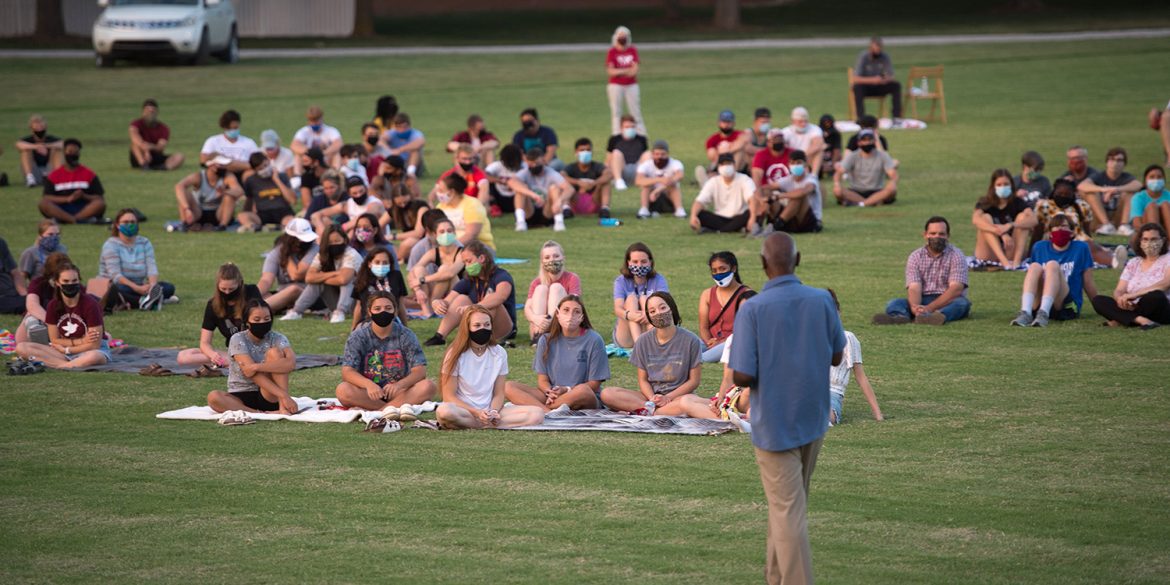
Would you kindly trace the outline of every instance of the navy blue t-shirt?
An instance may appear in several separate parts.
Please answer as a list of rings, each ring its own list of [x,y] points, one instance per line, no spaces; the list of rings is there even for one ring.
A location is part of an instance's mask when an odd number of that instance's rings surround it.
[[[523,129],[515,133],[511,143],[521,148],[522,152],[526,153],[533,148],[539,148],[542,152],[546,150],[548,146],[558,146],[558,140],[555,132],[552,128],[542,125],[538,130],[535,135],[529,135]]]
[[[516,317],[515,285],[512,276],[506,271],[497,266],[486,279],[466,277],[457,282],[452,289],[457,293],[467,295],[473,303],[479,303],[481,299],[495,292],[498,284],[506,282],[512,286],[504,305],[513,323],[513,329],[515,329]]]

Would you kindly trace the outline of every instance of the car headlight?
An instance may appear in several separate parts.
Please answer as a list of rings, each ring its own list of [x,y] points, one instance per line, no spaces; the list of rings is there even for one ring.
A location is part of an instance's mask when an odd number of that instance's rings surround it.
[[[181,27],[191,27],[196,25],[198,20],[195,15],[191,15],[181,21],[180,24]]]
[[[97,19],[96,23],[95,23],[97,27],[104,28],[109,28],[109,23],[104,15]]]

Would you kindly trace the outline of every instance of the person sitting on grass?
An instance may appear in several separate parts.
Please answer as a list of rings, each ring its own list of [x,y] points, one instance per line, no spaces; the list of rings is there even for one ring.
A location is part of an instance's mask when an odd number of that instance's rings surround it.
[[[846,154],[835,172],[833,192],[839,203],[846,206],[872,207],[878,205],[894,203],[896,199],[898,175],[894,161],[885,151],[876,150],[875,134],[869,130],[863,130],[858,133],[858,151],[851,151]],[[849,187],[844,187],[843,181],[845,175],[849,175]]]
[[[317,231],[321,231],[327,223],[337,222],[339,218],[342,229],[347,232],[351,230],[358,218],[364,214],[373,214],[375,225],[377,225],[377,218],[382,215],[385,211],[380,200],[370,197],[366,186],[362,178],[354,176],[345,180],[348,197],[306,215]]]
[[[174,187],[177,202],[180,220],[185,230],[198,231],[205,229],[221,231],[232,222],[237,200],[244,198],[244,192],[234,174],[228,169],[233,160],[221,155],[207,161],[205,168],[181,179]]]
[[[60,227],[56,220],[49,218],[40,221],[37,226],[38,235],[33,245],[23,250],[20,255],[17,264],[26,281],[30,281],[43,273],[44,267],[48,257],[55,253],[67,254],[67,248],[60,240]]]
[[[414,197],[408,189],[395,189],[389,201],[384,203],[386,209],[377,222],[380,229],[388,230],[390,239],[395,245],[399,261],[404,263],[409,259],[414,246],[426,238],[426,229],[422,220],[430,208],[426,201]]]
[[[542,407],[511,404],[505,405],[506,376],[509,372],[506,350],[497,343],[498,337],[492,332],[502,329],[493,323],[493,314],[499,313],[477,305],[469,305],[462,312],[456,337],[444,357],[441,370],[440,387],[443,402],[437,407],[436,418],[443,429],[459,429],[503,428],[536,425],[543,421],[545,411]]]
[[[545,165],[541,149],[533,148],[526,153],[527,168],[520,170],[507,186],[515,193],[515,231],[526,231],[530,225],[536,227],[552,225],[555,231],[565,231],[563,208],[567,203],[573,190],[571,186],[560,173]]]
[[[256,152],[251,155],[249,161],[254,172],[245,179],[242,188],[247,201],[246,211],[239,213],[242,232],[258,231],[262,226],[270,225],[283,228],[296,216],[293,207],[296,203],[296,194],[290,186],[288,177],[276,171],[272,162],[264,152]]]
[[[1147,223],[1158,223],[1165,229],[1170,230],[1170,190],[1165,189],[1165,169],[1159,165],[1150,165],[1143,174],[1144,189],[1136,194],[1131,201],[1131,207],[1129,215],[1129,221],[1134,230]]]
[[[734,253],[722,250],[711,255],[708,261],[711,277],[716,284],[700,294],[698,307],[699,335],[703,343],[702,362],[707,363],[716,363],[723,354],[725,341],[733,334],[735,316],[739,306],[745,299],[745,295],[752,290],[743,283],[738,270],[738,261]]]
[[[390,156],[400,156],[406,163],[406,174],[413,177],[418,177],[424,168],[423,152],[426,141],[423,133],[417,129],[412,127],[411,118],[407,113],[399,112],[394,118],[392,128],[387,130],[382,136],[383,144]]]
[[[335,186],[340,187],[343,183],[339,173],[334,169],[325,163],[324,155],[321,149],[314,147],[309,149],[304,153],[296,156],[296,160],[302,171],[298,176],[299,182],[298,190],[300,194],[303,216],[308,217],[315,211],[337,202],[342,196],[338,194],[339,190],[325,193],[326,197],[321,197],[321,193],[325,180],[330,179]]]
[[[647,312],[654,330],[637,338],[629,361],[637,368],[638,390],[632,390],[619,387],[607,387],[600,392],[601,401],[610,409],[637,415],[690,416],[697,418],[711,418],[708,401],[694,394],[700,383],[702,369],[701,356],[703,344],[695,334],[680,327],[681,317],[674,300],[668,292],[655,292],[646,301]],[[655,408],[649,409],[647,403],[652,403]]]
[[[292,305],[304,289],[306,275],[313,259],[319,251],[316,244],[317,236],[313,231],[308,221],[302,218],[295,218],[285,226],[283,235],[278,238],[273,249],[266,254],[257,286],[274,312],[278,312]],[[271,290],[275,283],[276,291]]]
[[[417,178],[406,174],[404,160],[397,156],[389,156],[380,162],[375,175],[370,182],[370,190],[374,196],[382,201],[384,206],[389,208],[392,200],[401,193],[406,193],[413,199],[421,199],[421,190]]]
[[[495,264],[493,251],[482,242],[474,241],[465,246],[460,253],[467,276],[456,283],[444,298],[432,300],[431,305],[436,314],[444,316],[435,334],[425,342],[426,346],[444,346],[446,336],[459,325],[460,319],[469,306],[476,305],[490,313],[491,321],[494,325],[493,337],[498,340],[512,337],[515,332],[515,291],[513,278],[509,273]]]
[[[1088,202],[1100,225],[1094,232],[1100,235],[1113,235],[1132,236],[1135,230],[1127,223],[1131,196],[1143,187],[1131,174],[1124,171],[1129,156],[1124,148],[1114,147],[1107,151],[1105,171],[1092,173],[1077,184],[1077,190],[1082,199]]]
[[[884,420],[873,389],[863,367],[860,343],[854,333],[845,330],[846,344],[840,364],[830,367],[830,399],[829,427],[834,426],[841,423],[843,412],[843,405],[846,389],[849,383],[851,374],[855,377],[876,421]],[[841,313],[839,301],[835,292],[831,289],[827,289],[835,304],[839,318]]]
[[[484,171],[488,178],[492,202],[489,208],[492,217],[498,217],[505,213],[514,213],[516,208],[515,195],[509,185],[519,172],[527,168],[523,153],[517,145],[507,144],[500,150],[499,159],[488,165]]]
[[[610,136],[606,147],[607,152],[606,163],[614,180],[614,187],[618,190],[626,190],[630,184],[635,182],[638,165],[649,159],[650,151],[647,137],[643,134],[638,134],[636,120],[628,114],[621,116],[620,122],[621,128],[620,132]]]
[[[47,133],[47,124],[43,116],[39,114],[34,114],[29,117],[28,126],[31,133],[16,142],[15,147],[19,153],[21,169],[25,176],[26,182],[26,187],[32,188],[42,184],[46,175],[52,170],[60,167],[63,162],[63,155],[64,143],[60,138]]]
[[[1170,257],[1166,230],[1156,223],[1149,223],[1141,226],[1137,233],[1135,257],[1126,264],[1112,296],[1098,295],[1092,298],[1093,309],[1106,319],[1109,326],[1137,326],[1146,331],[1170,323]]]
[[[79,269],[71,264],[63,264],[57,276],[54,298],[49,303],[45,313],[45,319],[49,340],[48,345],[29,341],[16,344],[16,352],[24,360],[43,362],[48,368],[59,369],[83,368],[108,363],[112,359],[108,343],[103,334],[104,325],[102,308],[98,300],[83,291]]]
[[[318,105],[311,105],[306,112],[307,124],[296,131],[290,146],[291,151],[299,157],[311,148],[316,148],[320,149],[328,165],[335,168],[341,165],[340,150],[344,143],[340,130],[323,122],[323,111]],[[298,174],[304,169],[297,168]]]
[[[475,155],[471,145],[460,145],[455,151],[454,156],[455,165],[440,175],[440,179],[452,174],[457,174],[465,180],[467,186],[464,191],[465,196],[479,199],[486,209],[492,204],[488,179],[486,173],[475,164]]]
[[[765,208],[760,197],[754,198],[758,209],[757,214],[762,224],[764,215],[772,219],[771,224],[772,230],[793,233],[819,232],[823,230],[822,216],[823,202],[819,181],[814,178],[809,168],[808,156],[801,150],[793,150],[789,152],[788,174],[774,183],[775,190],[770,194]]]
[[[1034,212],[1028,206],[1025,200],[1015,196],[1015,185],[1009,170],[1000,168],[994,171],[987,192],[975,205],[972,221],[977,233],[975,258],[984,262],[998,262],[1003,269],[1014,270],[1019,267],[1026,253],[1028,241],[1037,222]]]
[[[819,124],[825,143],[825,148],[822,154],[822,160],[817,177],[818,181],[833,173],[835,169],[835,165],[841,161],[843,145],[841,133],[836,129],[834,117],[830,114],[823,114],[819,120]]]
[[[701,186],[705,184],[709,178],[709,174],[716,171],[720,154],[732,154],[736,170],[744,169],[748,163],[748,153],[747,148],[750,138],[749,133],[735,129],[735,114],[730,110],[722,110],[718,117],[718,131],[709,136],[705,143],[705,148],[707,163],[695,167],[694,174],[697,184]]]
[[[575,273],[564,270],[565,256],[563,248],[559,243],[549,240],[542,245],[540,253],[540,266],[537,277],[531,282],[524,308],[524,314],[528,323],[531,343],[535,345],[539,336],[547,332],[554,321],[550,308],[555,309],[562,298],[570,295],[581,296],[581,281]]]
[[[1088,244],[1095,262],[1118,269],[1123,268],[1128,255],[1126,246],[1116,246],[1112,251],[1105,248],[1093,240],[1088,233],[1095,217],[1087,201],[1077,198],[1075,183],[1066,179],[1058,179],[1053,183],[1052,198],[1039,200],[1034,211],[1040,226],[1046,231],[1050,222],[1058,215],[1064,215],[1071,226],[1075,238]]]
[[[1016,187],[1016,196],[1026,202],[1030,208],[1034,208],[1039,200],[1050,198],[1052,191],[1052,185],[1048,178],[1041,174],[1045,165],[1044,159],[1037,151],[1026,151],[1021,158],[1021,171],[1019,175],[1015,176],[1012,180]]]
[[[710,232],[735,233],[743,231],[748,225],[754,225],[755,218],[750,205],[756,190],[755,185],[751,178],[744,174],[736,172],[734,156],[730,154],[722,154],[719,158],[717,169],[719,175],[710,178],[703,186],[692,204],[689,221],[690,227],[698,234]]]
[[[465,179],[458,174],[451,174],[439,180],[437,184],[439,188],[435,194],[438,204],[436,208],[444,212],[456,229],[456,238],[465,246],[474,240],[479,240],[494,250],[495,244],[486,210],[478,199],[463,195],[467,187]]]
[[[593,144],[590,139],[583,137],[576,141],[575,154],[576,162],[566,166],[562,173],[568,185],[569,197],[564,203],[570,206],[574,214],[587,215],[597,212],[601,218],[610,216],[609,208],[613,185],[613,175],[604,164],[593,160]]]
[[[616,319],[613,334],[613,343],[622,348],[632,348],[636,340],[644,333],[652,328],[645,310],[645,302],[650,295],[658,291],[669,292],[669,286],[664,276],[656,271],[652,252],[647,245],[641,242],[636,242],[627,248],[619,275],[614,279],[613,292],[613,308]]]
[[[142,103],[142,115],[131,122],[129,126],[130,150],[130,162],[131,168],[147,170],[174,170],[183,164],[184,156],[180,153],[165,154],[165,150],[169,142],[170,132],[168,125],[158,120],[159,105],[155,99],[149,98]]]
[[[388,291],[374,291],[365,298],[364,309],[371,317],[352,331],[347,339],[342,359],[342,380],[335,390],[336,396],[342,405],[370,410],[383,410],[393,419],[400,418],[399,407],[420,404],[433,398],[437,389],[434,382],[426,378],[427,362],[417,337],[397,319],[398,301]],[[410,415],[414,415],[413,409],[405,409]]]
[[[93,171],[80,163],[81,142],[74,138],[67,138],[64,142],[63,153],[63,165],[45,174],[43,195],[37,208],[45,218],[53,218],[62,223],[70,224],[100,222],[107,206],[101,181]]]
[[[538,374],[535,387],[512,381],[507,382],[505,392],[507,399],[516,404],[536,406],[548,411],[563,408],[575,410],[601,408],[600,385],[611,377],[604,340],[592,327],[582,300],[578,295],[569,295],[560,299],[555,308],[556,318],[552,320],[545,335],[539,337],[532,368]]]
[[[514,133],[511,144],[521,149],[521,152],[527,153],[535,148],[541,152],[541,164],[549,167],[553,170],[558,172],[564,167],[564,163],[557,156],[558,140],[555,130],[542,124],[535,108],[526,108],[520,113],[521,129]]]
[[[444,216],[434,222],[436,246],[419,257],[410,273],[410,280],[413,284],[414,295],[424,319],[431,318],[434,314],[431,301],[445,298],[450,290],[465,276],[465,268],[462,257],[463,245],[456,239],[454,224]]]
[[[684,172],[683,162],[670,156],[669,145],[665,140],[656,140],[653,145],[650,160],[646,160],[637,167],[635,183],[640,189],[640,207],[636,216],[639,220],[649,218],[654,214],[674,212],[675,217],[683,218],[688,217],[682,203],[681,184]]]
[[[367,163],[366,154],[361,145],[355,144],[347,144],[342,146],[339,155],[341,164],[337,169],[344,179],[356,178],[360,179],[369,191],[369,177],[365,163]]]
[[[296,414],[300,409],[289,393],[289,375],[296,367],[296,356],[288,340],[284,335],[271,330],[273,322],[271,310],[263,300],[251,299],[244,305],[245,330],[235,333],[231,338],[228,351],[230,364],[226,391],[217,390],[209,393],[207,399],[209,407],[220,413],[232,410],[240,410],[248,412],[275,412],[288,415]]]
[[[455,134],[447,145],[447,151],[454,154],[462,144],[471,147],[475,164],[481,168],[485,168],[494,162],[496,149],[500,146],[500,140],[491,132],[486,130],[483,118],[478,114],[471,114],[467,120],[467,129]]]
[[[0,238],[0,313],[20,315],[26,306],[28,290],[23,274],[20,270],[9,249],[7,242]]]
[[[749,159],[754,157],[757,152],[768,148],[767,132],[772,128],[771,122],[772,114],[770,109],[766,107],[760,107],[755,110],[752,125],[745,130],[749,137],[745,150]]]
[[[349,232],[350,238],[350,246],[358,252],[360,256],[364,259],[371,253],[377,249],[389,249],[393,252],[393,246],[388,242],[379,226],[377,216],[372,213],[365,213],[356,217]]]
[[[56,297],[56,287],[62,267],[74,265],[69,256],[63,253],[54,253],[47,256],[44,262],[43,272],[29,281],[24,306],[25,314],[14,335],[16,342],[33,341],[45,344],[49,343],[46,326],[46,313],[49,303]],[[18,307],[4,307],[6,312],[17,312]],[[81,292],[86,292],[84,284]]]
[[[802,151],[807,155],[810,175],[819,176],[821,166],[826,145],[823,133],[818,125],[810,124],[808,110],[801,105],[792,110],[790,118],[791,124],[783,129],[786,145],[792,149]]]
[[[313,259],[305,278],[306,286],[291,309],[280,320],[297,320],[321,298],[331,312],[330,323],[343,323],[353,303],[352,294],[356,272],[361,266],[362,260],[357,251],[350,247],[344,233],[338,225],[330,224],[321,233],[318,253]]]
[[[244,330],[244,307],[247,301],[261,298],[260,290],[254,285],[246,285],[241,272],[235,264],[229,262],[220,266],[217,272],[216,283],[216,292],[206,304],[200,334],[199,347],[180,351],[177,357],[178,363],[182,365],[210,365],[220,368],[228,366],[229,358],[226,351],[217,351],[213,346],[213,340],[216,329],[222,334],[226,345],[236,333]]]
[[[1092,275],[1093,261],[1089,245],[1082,241],[1075,240],[1067,216],[1059,215],[1049,222],[1048,239],[1037,242],[1033,245],[1030,263],[1024,280],[1020,312],[1010,325],[1025,327],[1046,327],[1050,319],[1061,320],[1071,320],[1079,316],[1083,302],[1082,290],[1092,298],[1097,296],[1097,289]],[[1036,293],[1043,293],[1037,302]]]
[[[392,251],[383,247],[376,247],[369,252],[357,274],[352,294],[354,305],[352,329],[356,329],[371,318],[367,310],[369,297],[376,293],[387,293],[395,300],[395,315],[405,315],[404,299],[408,296],[404,278],[398,268],[397,261]]]
[[[98,278],[108,279],[111,289],[107,294],[106,310],[136,306],[141,310],[161,310],[162,304],[178,302],[174,284],[160,280],[153,244],[146,237],[138,235],[138,220],[135,210],[127,208],[119,211],[113,220],[112,235],[102,246]]]
[[[217,123],[223,132],[211,136],[206,139],[200,151],[199,161],[201,165],[205,165],[209,161],[221,155],[231,160],[226,169],[235,174],[241,174],[246,172],[250,169],[249,158],[252,153],[260,150],[255,141],[248,137],[241,135],[241,116],[236,110],[228,110],[222,113]]]
[[[972,303],[967,297],[968,273],[965,257],[959,249],[949,244],[949,222],[941,216],[932,216],[925,224],[923,236],[926,245],[912,252],[907,259],[905,273],[906,298],[893,299],[888,303],[885,312],[876,314],[873,318],[874,325],[903,324],[913,322],[920,324],[939,325],[967,317]]]

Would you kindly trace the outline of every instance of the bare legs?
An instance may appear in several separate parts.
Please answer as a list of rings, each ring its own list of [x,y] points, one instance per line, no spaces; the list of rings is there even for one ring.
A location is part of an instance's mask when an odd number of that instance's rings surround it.
[[[380,410],[388,405],[399,406],[406,404],[419,404],[433,398],[437,391],[437,386],[432,380],[424,379],[407,388],[392,392],[389,400],[380,400],[371,398],[366,390],[344,381],[337,386],[335,392],[338,399],[344,406],[361,408],[367,410]]]
[[[685,415],[694,418],[715,418],[715,414],[711,411],[707,400],[694,394],[686,394],[658,407],[655,411],[654,415],[671,416]],[[632,412],[644,407],[646,399],[640,392],[619,387],[609,387],[602,390],[601,397],[602,402],[612,410],[624,412]]]
[[[588,384],[581,384],[574,387],[559,396],[551,403],[547,403],[547,396],[537,388],[513,381],[507,381],[505,388],[506,399],[517,405],[538,407],[545,411],[549,411],[565,405],[574,410],[597,408],[597,397]]]
[[[473,413],[462,407],[449,403],[439,404],[436,414],[436,418],[442,427],[448,429],[478,429],[487,428]],[[495,428],[504,428],[535,425],[543,421],[545,411],[541,408],[534,406],[507,405],[500,410],[500,419]]]

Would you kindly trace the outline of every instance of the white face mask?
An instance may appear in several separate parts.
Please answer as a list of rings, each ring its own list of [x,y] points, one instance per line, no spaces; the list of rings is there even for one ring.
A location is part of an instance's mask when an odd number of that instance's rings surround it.
[[[626,128],[622,130],[622,136],[627,140],[631,140],[635,138],[637,134],[635,128]]]
[[[1002,199],[1006,199],[1010,197],[1012,193],[1011,187],[1012,186],[1008,185],[995,186],[995,192],[998,197]]]
[[[736,172],[734,166],[730,165],[721,165],[718,170],[720,175],[726,178],[730,178],[734,176]]]

